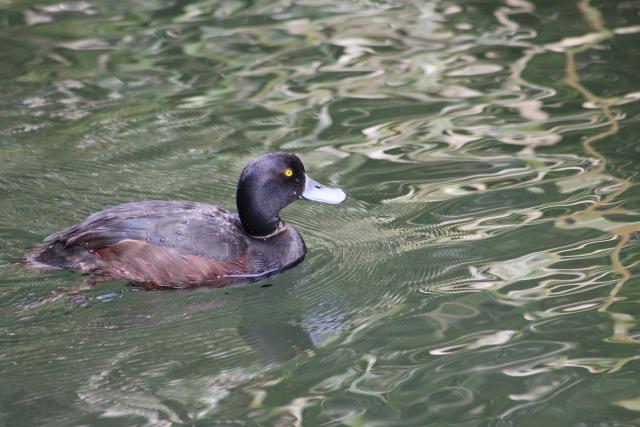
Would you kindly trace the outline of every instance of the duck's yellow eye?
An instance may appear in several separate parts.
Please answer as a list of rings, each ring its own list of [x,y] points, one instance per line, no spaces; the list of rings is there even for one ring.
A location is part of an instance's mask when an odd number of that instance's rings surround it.
[[[284,173],[284,174],[286,177],[290,177],[293,176],[293,172],[292,169],[286,169]]]

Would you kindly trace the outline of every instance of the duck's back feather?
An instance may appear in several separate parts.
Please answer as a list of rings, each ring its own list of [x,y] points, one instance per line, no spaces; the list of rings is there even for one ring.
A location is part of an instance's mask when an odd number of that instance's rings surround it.
[[[174,249],[181,254],[198,256],[221,261],[233,260],[247,252],[247,238],[236,216],[221,208],[201,203],[182,201],[145,201],[116,206],[94,214],[81,223],[49,236],[45,241],[51,243],[60,243],[67,247],[79,246],[87,250],[96,251],[116,244],[124,240],[134,240]]]

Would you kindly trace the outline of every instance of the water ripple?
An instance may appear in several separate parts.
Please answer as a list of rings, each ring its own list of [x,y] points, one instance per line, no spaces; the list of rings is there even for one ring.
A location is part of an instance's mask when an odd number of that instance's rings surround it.
[[[4,30],[1,49],[4,102],[0,107],[0,239],[1,375],[8,386],[0,399],[9,412],[0,415],[0,424],[61,426],[110,422],[141,425],[415,425],[635,424],[638,410],[637,351],[640,335],[636,312],[639,228],[636,131],[640,108],[635,61],[640,30],[631,19],[637,9],[632,2],[537,4],[524,0],[466,4],[383,1],[369,2],[137,2],[115,5],[77,1],[15,5],[0,12]],[[29,302],[60,287],[75,287],[83,280],[74,273],[35,273],[16,264],[25,250],[48,234],[113,204],[144,199],[193,199],[234,208],[235,182],[246,161],[260,153],[274,150],[296,151],[317,180],[344,188],[352,197],[338,208],[296,202],[282,216],[302,233],[310,250],[304,263],[286,273],[249,286],[179,293],[136,292],[122,283],[102,284],[87,293],[83,309],[62,299],[36,307]]]

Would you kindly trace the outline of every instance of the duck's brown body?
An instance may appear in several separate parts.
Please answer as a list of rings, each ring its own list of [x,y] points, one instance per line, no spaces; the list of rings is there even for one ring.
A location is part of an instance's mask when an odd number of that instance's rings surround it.
[[[254,238],[244,232],[238,217],[225,210],[206,204],[182,201],[146,201],[116,206],[92,215],[83,222],[51,235],[44,241],[48,244],[36,248],[27,258],[35,267],[74,269],[97,274],[110,278],[123,280],[148,288],[184,288],[204,285],[219,286],[272,274],[295,265],[303,259],[306,249],[300,234],[291,227],[283,225],[270,237]]]

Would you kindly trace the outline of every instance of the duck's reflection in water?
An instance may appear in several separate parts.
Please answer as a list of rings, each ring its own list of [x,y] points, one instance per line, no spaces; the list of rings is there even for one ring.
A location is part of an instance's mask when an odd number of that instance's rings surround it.
[[[281,368],[297,359],[310,357],[317,346],[326,340],[328,333],[334,333],[344,326],[336,318],[336,309],[331,310],[333,319],[323,319],[327,307],[313,307],[301,301],[294,288],[279,280],[271,286],[272,282],[258,283],[226,290],[199,290],[191,292],[154,292],[142,298],[123,297],[121,304],[133,303],[125,309],[131,316],[123,315],[115,322],[138,323],[135,327],[129,325],[128,335],[138,335],[143,345],[118,351],[115,343],[105,343],[99,364],[77,390],[83,411],[103,417],[140,417],[145,420],[140,425],[167,425],[192,422],[210,417],[218,411],[222,402],[228,399],[237,399],[251,405],[265,382],[278,381]],[[152,308],[172,294],[176,300],[173,309],[160,315]],[[211,328],[192,328],[196,324],[209,324]],[[141,360],[154,361],[140,365]]]

